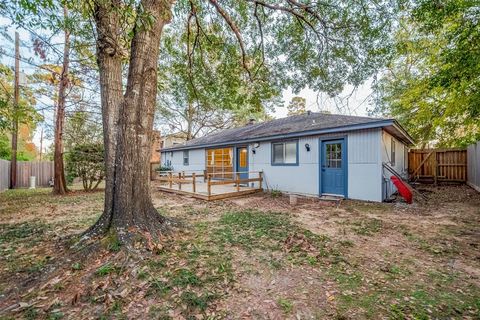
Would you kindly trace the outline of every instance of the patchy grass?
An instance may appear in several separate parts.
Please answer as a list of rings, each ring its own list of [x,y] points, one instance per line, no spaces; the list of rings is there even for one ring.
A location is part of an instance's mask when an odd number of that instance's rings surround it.
[[[286,215],[274,213],[262,213],[252,210],[245,211],[235,211],[225,213],[220,219],[220,228],[216,229],[215,234],[220,244],[227,244],[239,246],[245,249],[259,248],[276,250],[280,249],[279,242],[285,240],[291,225]]]
[[[287,299],[279,298],[277,301],[277,302],[280,306],[282,308],[283,312],[287,314],[291,312],[293,308],[293,303]]]
[[[116,272],[117,268],[110,263],[106,263],[96,270],[95,274],[99,276],[105,276],[111,273]]]
[[[84,259],[74,257],[61,238],[78,234],[95,221],[103,207],[102,193],[86,194],[79,192],[63,197],[52,196],[49,189],[7,191],[0,194],[0,293],[0,319],[20,318],[29,319],[132,319],[139,318],[162,319],[285,318],[393,319],[480,318],[480,263],[478,259],[478,248],[480,229],[480,196],[460,187],[431,192],[429,202],[412,208],[402,204],[378,204],[346,201],[337,208],[320,206],[316,201],[299,200],[298,207],[290,207],[285,196],[257,195],[245,199],[210,203],[153,192],[155,205],[162,214],[173,216],[184,222],[186,227],[165,237],[157,252],[126,252],[114,234],[105,237],[96,253]]]
[[[367,219],[363,219],[352,223],[352,229],[355,233],[359,235],[370,236],[378,232],[382,229],[383,221],[375,218],[369,218]]]

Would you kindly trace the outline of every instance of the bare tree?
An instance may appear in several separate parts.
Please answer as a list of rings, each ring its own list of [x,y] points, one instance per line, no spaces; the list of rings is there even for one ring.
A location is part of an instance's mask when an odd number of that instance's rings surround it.
[[[236,118],[232,113],[225,110],[220,110],[212,108],[203,108],[198,104],[189,103],[187,107],[177,106],[167,106],[159,107],[158,124],[168,127],[169,131],[182,134],[189,140],[220,130],[232,127],[236,122]]]

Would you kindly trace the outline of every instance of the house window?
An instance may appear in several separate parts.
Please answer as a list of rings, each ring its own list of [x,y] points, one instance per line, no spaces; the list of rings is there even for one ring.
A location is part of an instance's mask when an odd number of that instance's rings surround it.
[[[272,165],[298,165],[298,141],[287,141],[285,142],[272,143]]]
[[[189,152],[188,150],[184,150],[183,153],[183,165],[188,166],[189,164]]]
[[[396,162],[395,161],[395,147],[396,149],[395,142],[395,141],[392,137],[391,142],[391,156],[390,163],[391,161],[391,166],[394,167]]]
[[[213,179],[229,179],[233,178],[233,148],[220,148],[216,149],[210,149],[206,150],[206,167],[207,173],[211,175]]]
[[[326,146],[326,164],[328,168],[342,168],[342,144],[340,143],[328,143]]]
[[[247,166],[247,159],[248,155],[247,150],[246,148],[242,148],[240,153],[239,156],[239,167],[242,168],[246,168]]]

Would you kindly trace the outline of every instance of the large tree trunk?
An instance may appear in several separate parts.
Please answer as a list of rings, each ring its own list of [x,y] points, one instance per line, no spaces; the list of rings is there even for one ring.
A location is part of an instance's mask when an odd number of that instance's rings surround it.
[[[95,15],[98,35],[97,44],[99,61],[106,153],[106,183],[104,212],[96,224],[88,231],[86,235],[98,235],[111,231],[116,232],[122,242],[129,242],[132,238],[132,232],[147,233],[156,239],[165,228],[165,219],[157,212],[152,203],[150,192],[150,169],[149,165],[153,132],[153,122],[157,91],[157,67],[161,35],[164,26],[171,19],[171,2],[163,0],[145,0],[141,3],[146,13],[155,17],[152,26],[145,27],[138,23],[135,24],[133,40],[132,40],[127,84],[124,96],[122,98],[121,67],[121,54],[119,50],[119,39],[109,36],[118,34],[120,25],[114,9],[116,3],[112,2],[110,7],[97,7]]]
[[[53,190],[54,194],[64,194],[68,192],[65,176],[65,171],[63,157],[64,146],[63,145],[63,138],[65,118],[66,88],[68,84],[69,61],[70,43],[70,33],[65,25],[64,36],[65,45],[64,46],[63,63],[59,86],[55,128],[54,143],[54,186]],[[64,5],[64,19],[66,20],[68,16],[68,13],[66,5]]]
[[[123,100],[122,67],[123,49],[120,41],[121,31],[121,25],[119,13],[115,8],[121,6],[121,0],[113,0],[110,2],[106,1],[101,5],[95,1],[94,15],[97,33],[97,61],[99,69],[100,86],[102,113],[104,146],[105,150],[105,194],[104,211],[97,223],[90,228],[86,233],[90,235],[98,235],[104,233],[109,229],[112,218],[113,196],[115,185],[115,157],[117,144],[116,141],[119,107]]]

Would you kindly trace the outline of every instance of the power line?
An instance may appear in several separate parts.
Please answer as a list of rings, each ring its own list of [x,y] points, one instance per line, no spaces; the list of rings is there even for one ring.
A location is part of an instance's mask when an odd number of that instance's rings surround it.
[[[20,61],[36,67],[49,72],[53,73],[57,75],[59,75],[61,74],[57,72],[41,65],[34,63],[29,60],[20,57]],[[83,85],[76,84],[75,86],[91,91],[97,94],[101,94],[97,90],[90,88],[82,86]],[[14,56],[0,49],[0,54],[3,54],[10,57],[14,57]],[[97,82],[98,80],[94,78]],[[91,75],[90,78],[92,78]]]

